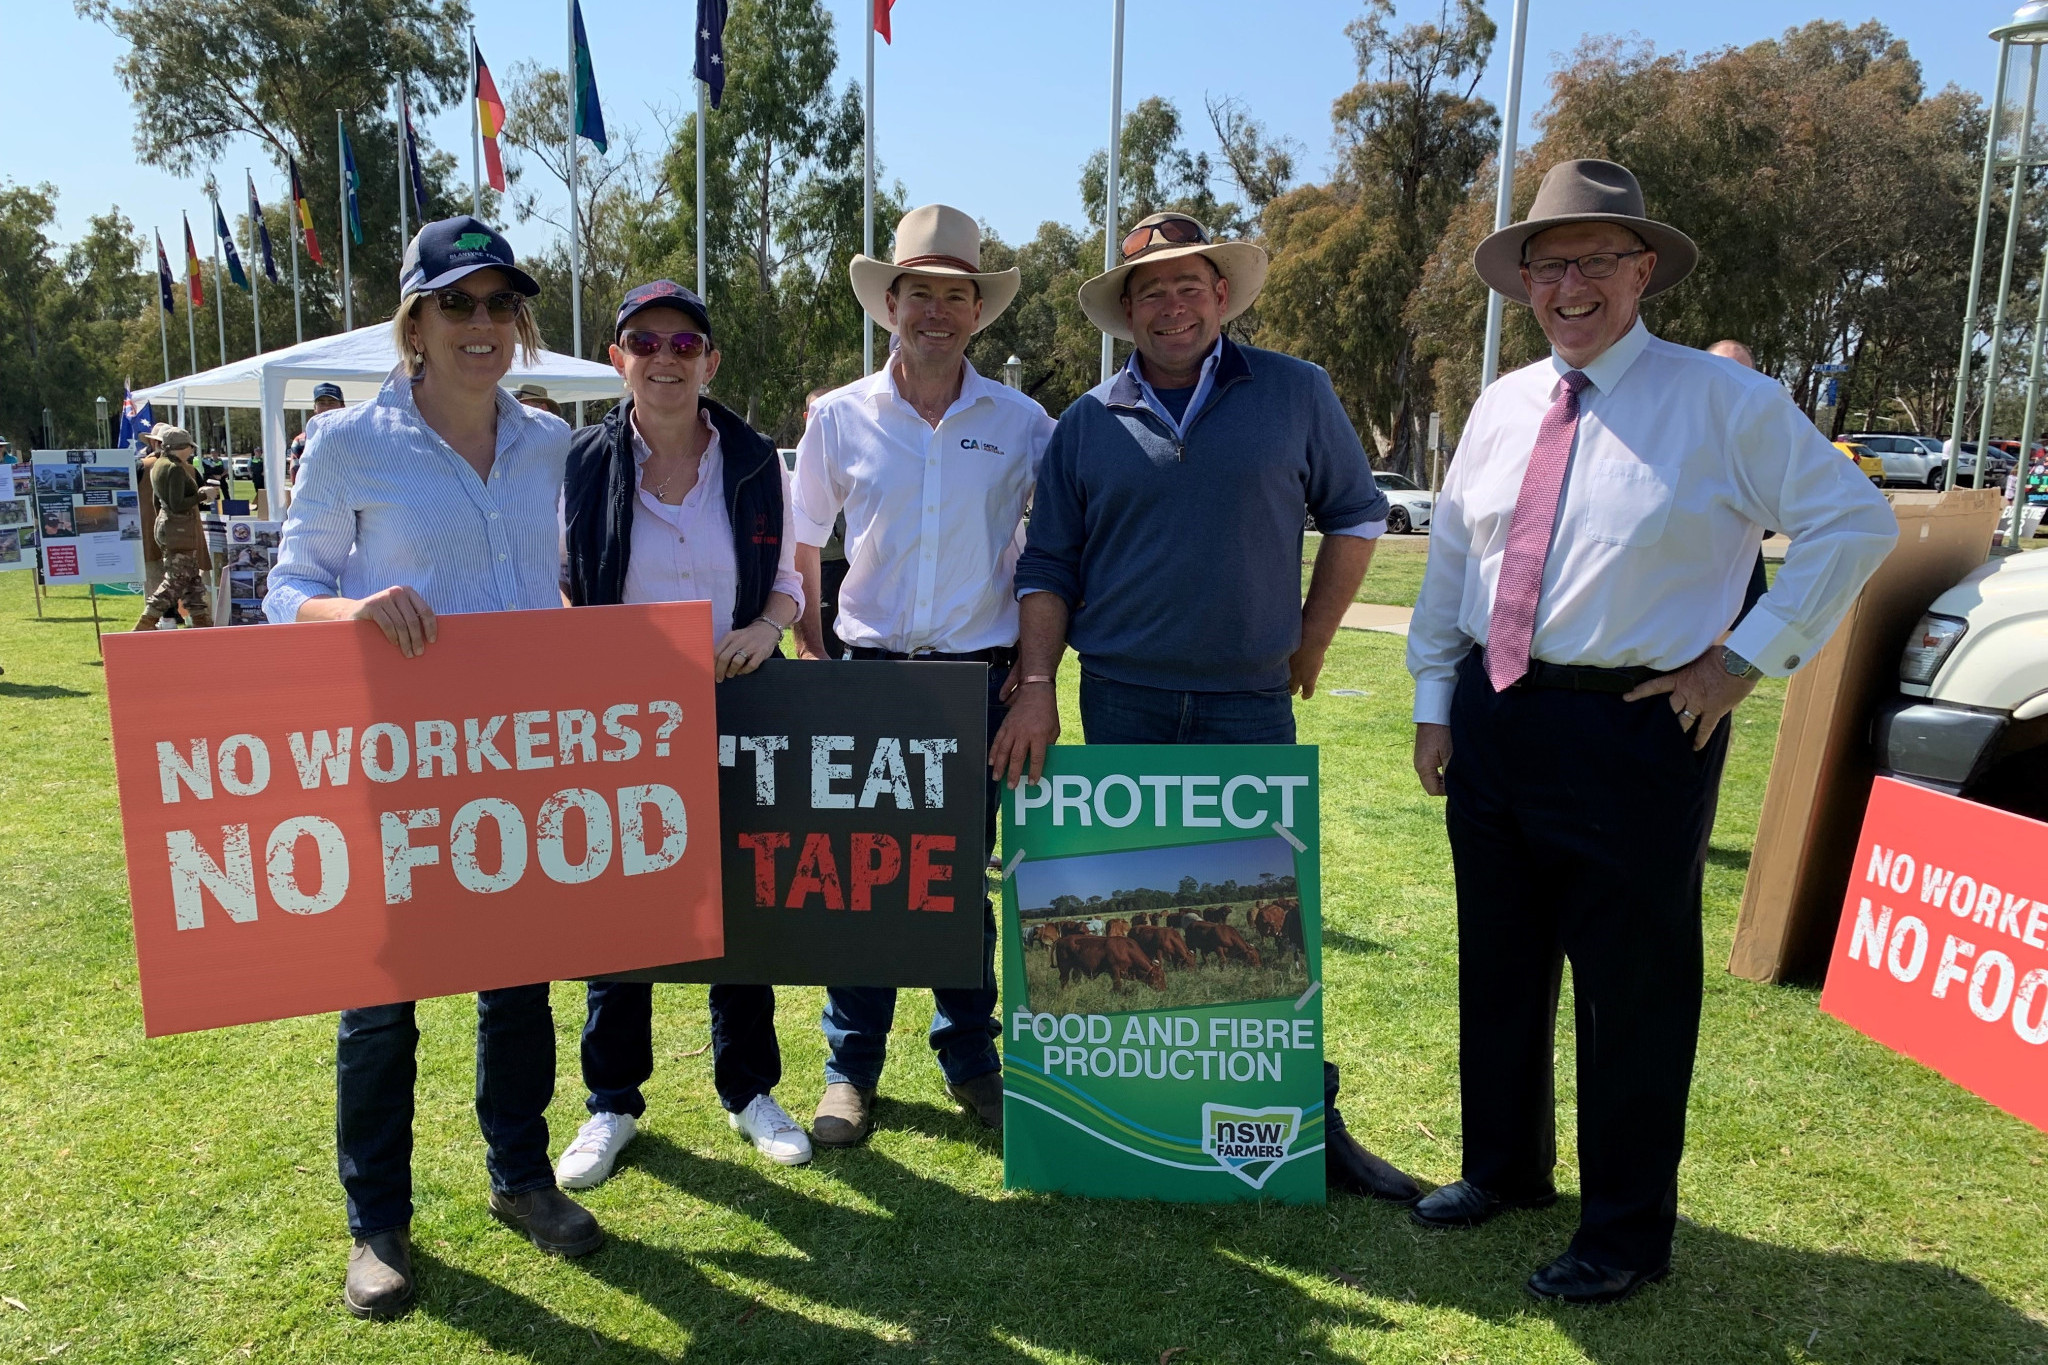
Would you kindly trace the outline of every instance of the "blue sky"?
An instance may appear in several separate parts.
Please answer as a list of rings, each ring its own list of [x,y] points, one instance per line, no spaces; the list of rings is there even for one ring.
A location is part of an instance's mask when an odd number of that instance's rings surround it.
[[[1029,237],[1044,218],[1079,221],[1078,167],[1108,136],[1110,0],[896,0],[894,46],[877,45],[877,143],[886,176],[902,182],[912,203],[944,200],[969,210],[1013,241]],[[0,178],[57,185],[63,236],[76,235],[87,216],[117,202],[141,227],[162,226],[168,244],[180,211],[204,208],[198,179],[180,181],[134,160],[132,104],[112,73],[120,46],[110,33],[75,16],[69,0],[7,0],[0,8],[0,49],[13,54],[0,130]],[[1358,78],[1343,26],[1362,11],[1357,0],[1127,0],[1125,108],[1154,93],[1179,104],[1196,148],[1212,147],[1203,112],[1204,95],[1237,95],[1275,132],[1291,135],[1308,150],[1304,170],[1318,175],[1329,163],[1329,104]],[[1531,0],[1524,125],[1544,103],[1547,75],[1588,35],[1638,36],[1662,50],[1700,52],[1768,37],[1806,19],[1879,20],[1910,43],[1934,89],[1951,82],[1988,94],[1996,48],[1983,35],[2011,11],[2006,4],[1937,4],[1929,0],[1804,0],[1720,0],[1710,5],[1625,4],[1618,0]],[[660,110],[676,113],[693,100],[688,77],[694,7],[689,0],[585,0],[584,9],[609,126],[639,126],[646,146],[660,143]],[[517,60],[563,61],[565,0],[474,0],[480,44],[501,82]],[[860,76],[862,0],[827,0],[837,20],[843,77]],[[1509,0],[1490,0],[1502,39],[1481,90],[1499,105],[1505,92]],[[280,187],[251,146],[232,151],[222,164],[223,183],[237,183],[244,163],[256,165],[260,192],[274,199]],[[430,137],[443,148],[468,147],[466,116],[450,113],[430,124]],[[1404,0],[1403,22],[1434,16],[1435,4]]]
[[[1277,836],[1033,861],[1027,858],[1018,868],[1019,896],[1024,908],[1044,907],[1061,894],[1075,894],[1085,901],[1091,895],[1108,895],[1111,891],[1147,888],[1174,890],[1184,876],[1192,876],[1200,883],[1219,883],[1235,878],[1241,884],[1256,883],[1266,871],[1282,878],[1295,872],[1291,846]]]

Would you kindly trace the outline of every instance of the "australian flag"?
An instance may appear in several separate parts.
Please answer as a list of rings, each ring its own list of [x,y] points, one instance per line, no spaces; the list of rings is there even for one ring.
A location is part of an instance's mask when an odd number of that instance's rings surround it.
[[[124,385],[124,397],[116,443],[117,447],[128,448],[155,426],[152,406],[146,403],[138,405],[134,399],[131,390]]]
[[[248,181],[249,214],[256,232],[258,250],[252,252],[252,256],[260,257],[260,266],[264,276],[274,284],[279,283],[279,276],[265,219],[253,183],[251,176]],[[252,266],[258,265],[258,260],[252,259]]]
[[[728,0],[697,0],[697,34],[693,75],[707,84],[711,108],[718,108],[721,104],[725,78],[723,55],[723,32],[728,14]]]

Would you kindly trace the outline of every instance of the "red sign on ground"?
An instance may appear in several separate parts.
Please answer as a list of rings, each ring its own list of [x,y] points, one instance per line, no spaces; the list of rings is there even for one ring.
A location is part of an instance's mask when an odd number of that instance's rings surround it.
[[[108,636],[106,666],[146,1031],[149,1036],[714,957],[723,950],[716,737],[708,605],[688,603],[442,616],[437,643],[407,660],[367,621]]]
[[[1822,1008],[1885,1045],[1919,1061],[2034,1126],[2048,1129],[2048,824],[1881,777],[1872,792],[1822,999]]]

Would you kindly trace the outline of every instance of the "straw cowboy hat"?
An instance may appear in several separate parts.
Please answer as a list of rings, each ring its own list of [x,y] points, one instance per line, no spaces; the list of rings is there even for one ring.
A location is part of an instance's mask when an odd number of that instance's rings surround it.
[[[980,267],[980,230],[975,220],[956,208],[934,204],[911,210],[899,221],[894,240],[894,261],[883,261],[856,253],[849,265],[849,274],[856,297],[867,314],[885,330],[890,327],[886,296],[891,285],[901,275],[972,280],[978,287],[983,306],[975,331],[987,328],[1012,304],[1020,286],[1019,269],[985,273]]]
[[[1222,321],[1231,321],[1250,307],[1265,284],[1269,261],[1264,249],[1250,242],[1212,242],[1207,228],[1188,215],[1161,211],[1142,220],[1124,237],[1121,264],[1083,283],[1078,298],[1087,317],[1100,330],[1117,339],[1134,341],[1122,304],[1126,278],[1137,265],[1192,255],[1205,256],[1229,284],[1230,299]]]
[[[1596,159],[1580,159],[1559,163],[1545,175],[1525,220],[1490,234],[1475,250],[1473,260],[1476,271],[1491,288],[1510,299],[1527,304],[1530,297],[1519,273],[1527,240],[1549,228],[1582,223],[1613,223],[1633,230],[1658,257],[1642,296],[1647,298],[1676,285],[1692,272],[1698,261],[1698,249],[1687,235],[1668,225],[1646,217],[1642,192],[1635,176],[1620,164]]]

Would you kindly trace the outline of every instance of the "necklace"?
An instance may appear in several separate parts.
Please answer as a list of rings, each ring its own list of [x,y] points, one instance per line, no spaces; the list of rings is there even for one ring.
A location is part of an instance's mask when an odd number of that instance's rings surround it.
[[[683,471],[681,457],[675,457],[677,461],[676,467],[672,468],[666,477],[662,478],[652,490],[652,494],[656,501],[665,502],[667,493],[671,485]],[[690,467],[694,474],[697,467],[697,463],[693,462]]]

